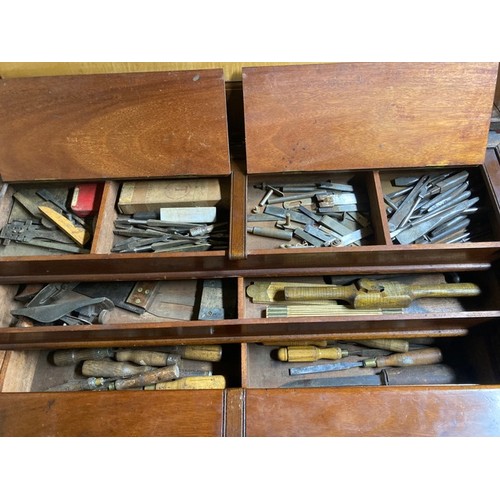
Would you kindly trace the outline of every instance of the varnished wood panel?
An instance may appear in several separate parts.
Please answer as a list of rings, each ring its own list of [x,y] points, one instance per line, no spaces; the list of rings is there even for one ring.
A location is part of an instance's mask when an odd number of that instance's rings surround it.
[[[187,175],[221,175],[230,173],[224,77],[221,69],[199,71],[163,72],[66,76],[8,79],[0,80],[0,176],[6,181],[78,179],[142,178]]]
[[[307,171],[410,166],[475,164],[483,161],[487,140],[498,67],[497,63],[336,63],[338,64],[255,68],[243,68],[243,82],[248,173]]]
[[[382,387],[315,389],[290,389],[246,390],[246,436],[261,436],[449,436],[500,436],[500,388],[496,386],[478,388],[453,386],[449,387]]]
[[[223,431],[223,390],[205,390],[194,393],[190,391],[161,392],[147,391],[51,393],[42,393],[20,394],[10,393],[0,394],[0,436],[177,436],[221,436]]]

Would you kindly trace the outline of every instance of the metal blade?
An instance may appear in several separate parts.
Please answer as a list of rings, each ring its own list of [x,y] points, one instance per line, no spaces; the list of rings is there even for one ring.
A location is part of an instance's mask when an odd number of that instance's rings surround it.
[[[285,384],[280,387],[284,388],[303,387],[305,388],[310,387],[327,387],[350,386],[378,386],[383,385],[381,377],[378,375],[368,375],[367,376],[339,377],[322,378],[302,380],[296,380]]]
[[[344,370],[356,367],[363,367],[363,362],[359,362],[343,362],[323,364],[311,365],[299,367],[291,368],[289,371],[290,375],[299,375],[315,373],[321,373],[335,371]]]

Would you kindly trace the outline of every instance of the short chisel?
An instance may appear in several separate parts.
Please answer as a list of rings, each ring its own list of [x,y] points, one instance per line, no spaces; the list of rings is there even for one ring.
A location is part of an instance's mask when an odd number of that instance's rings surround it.
[[[406,352],[408,353],[398,353],[387,356],[374,358],[356,362],[341,362],[325,364],[321,364],[292,368],[289,371],[290,375],[300,375],[314,373],[318,373],[345,370],[357,367],[379,368],[388,367],[400,367],[407,366],[436,364],[442,362],[442,354],[439,348],[427,348]]]

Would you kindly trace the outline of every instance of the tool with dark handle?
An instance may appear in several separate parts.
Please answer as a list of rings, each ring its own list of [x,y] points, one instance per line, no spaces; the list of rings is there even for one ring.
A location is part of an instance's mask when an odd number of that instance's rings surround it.
[[[364,340],[356,340],[355,342],[364,346],[396,352],[407,352],[409,349],[409,342],[404,340],[398,339],[378,339],[368,340],[362,339]]]
[[[472,283],[447,283],[431,285],[407,285],[392,281],[362,279],[356,284],[344,286],[296,287],[285,287],[284,292],[285,300],[290,301],[319,300],[341,300],[350,303],[355,309],[388,308],[401,308],[408,307],[414,299],[425,298],[471,297],[478,296],[481,292],[480,288]]]
[[[90,360],[100,360],[113,357],[114,353],[114,349],[108,349],[106,348],[102,349],[98,348],[94,349],[90,348],[91,349],[74,349],[54,351],[52,357],[53,364],[57,366],[68,366],[77,364],[81,361]]]
[[[290,375],[299,375],[313,373],[318,373],[344,370],[356,367],[383,368],[384,367],[399,367],[421,365],[428,365],[440,363],[442,360],[442,354],[439,348],[427,348],[406,352],[408,353],[398,353],[387,356],[364,360],[357,362],[342,362],[326,364],[320,364],[294,368],[289,369]]]
[[[179,378],[180,373],[177,364],[172,366],[169,366],[152,370],[147,373],[140,374],[128,379],[122,379],[114,381],[113,388],[116,390],[122,390],[136,388],[158,383],[165,382]]]

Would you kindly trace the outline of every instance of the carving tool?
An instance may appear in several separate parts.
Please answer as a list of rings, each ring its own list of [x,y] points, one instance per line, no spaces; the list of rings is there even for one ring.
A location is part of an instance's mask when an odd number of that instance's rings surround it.
[[[66,392],[75,391],[94,390],[98,390],[103,389],[108,381],[102,377],[92,377],[82,380],[75,380],[69,381],[63,384],[46,389],[44,392]]]
[[[74,241],[82,247],[89,241],[91,235],[89,231],[83,227],[77,227],[68,219],[50,207],[39,206],[39,210],[50,220],[55,223],[58,227]]]
[[[356,309],[371,309],[380,308],[387,309],[408,307],[412,301],[421,298],[472,297],[480,295],[481,291],[479,287],[472,283],[448,283],[429,285],[406,285],[395,281],[360,279],[357,283],[345,286],[332,285],[319,287],[285,287],[284,292],[286,301],[321,300],[329,299],[347,301]]]
[[[114,357],[114,349],[104,348],[79,349],[59,350],[52,352],[52,361],[55,366],[69,366],[78,364],[80,361],[91,360],[99,360]]]
[[[222,354],[222,345],[186,345],[184,346],[171,346],[155,347],[156,350],[178,354],[185,360],[202,361],[217,362],[221,360]]]
[[[225,377],[221,375],[215,375],[211,376],[204,376],[196,377],[196,376],[180,378],[172,381],[156,383],[155,390],[188,390],[221,389],[225,389],[226,385]]]
[[[136,388],[177,379],[180,375],[179,368],[176,364],[172,366],[169,366],[152,370],[146,373],[142,373],[127,379],[121,379],[117,380],[111,385],[110,389],[121,390]]]
[[[430,365],[442,362],[442,354],[439,348],[426,348],[407,352],[408,353],[398,353],[382,357],[373,358],[355,362],[341,362],[325,364],[317,364],[308,366],[292,368],[289,371],[290,375],[301,375],[313,373],[319,373],[344,370],[359,367],[377,368],[392,367],[399,367],[419,365]]]
[[[396,352],[409,352],[410,345],[408,341],[400,339],[374,339],[372,340],[356,340],[355,343],[365,346],[380,349]]]
[[[150,366],[142,366],[131,363],[114,361],[112,360],[103,359],[101,360],[85,360],[82,365],[82,374],[85,376],[108,377],[114,378],[121,377],[129,377],[156,369]]]
[[[143,366],[152,366],[157,367],[168,366],[176,364],[180,361],[180,356],[175,354],[151,351],[139,350],[128,350],[124,349],[122,350],[118,350],[114,356],[117,361],[122,362],[131,362]]]

